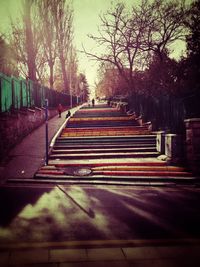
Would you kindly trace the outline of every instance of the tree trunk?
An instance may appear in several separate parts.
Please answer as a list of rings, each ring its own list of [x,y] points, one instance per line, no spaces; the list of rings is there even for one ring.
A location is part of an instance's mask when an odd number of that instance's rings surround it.
[[[25,11],[24,17],[25,27],[26,45],[27,58],[28,72],[28,78],[32,80],[32,81],[36,81],[37,80],[36,75],[36,62],[35,64],[36,58],[35,49],[33,41],[33,34],[31,24],[31,4],[32,4],[30,0],[26,0],[24,3],[24,13]]]
[[[50,88],[53,89],[54,81],[54,75],[53,77],[54,73],[54,66],[53,62],[49,62],[49,68],[50,72],[49,83]]]
[[[62,51],[60,51],[60,56],[59,56],[61,67],[63,78],[63,88],[64,86],[63,90],[66,94],[70,94],[69,90],[69,86],[68,81],[66,70],[65,61]]]

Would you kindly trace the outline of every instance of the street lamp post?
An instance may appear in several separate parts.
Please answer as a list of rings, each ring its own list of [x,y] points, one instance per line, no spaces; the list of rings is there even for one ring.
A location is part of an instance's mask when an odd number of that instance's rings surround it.
[[[83,102],[83,86],[84,86],[82,81],[81,80],[80,84],[81,98],[81,102]]]
[[[45,99],[45,137],[46,153],[45,164],[48,165],[48,99]]]

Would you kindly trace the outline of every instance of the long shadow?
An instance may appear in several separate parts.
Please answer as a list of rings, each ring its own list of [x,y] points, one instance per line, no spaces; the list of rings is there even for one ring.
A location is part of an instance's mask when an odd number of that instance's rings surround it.
[[[11,221],[15,218],[26,205],[36,203],[39,198],[46,192],[48,192],[52,190],[51,188],[30,188],[22,187],[18,188],[18,187],[13,188],[9,187],[5,187],[0,188],[0,226],[4,227],[9,225]]]
[[[90,210],[87,210],[81,206],[78,202],[67,193],[61,186],[57,185],[57,186],[70,200],[77,206],[86,214],[91,218],[95,218],[95,214],[93,210],[90,208],[88,209]]]
[[[200,216],[196,213],[191,212],[191,208],[184,211],[184,201],[180,203],[176,203],[176,196],[170,203],[166,203],[166,199],[162,199],[162,195],[158,195],[156,198],[148,197],[142,194],[132,198],[120,195],[110,191],[102,189],[98,194],[91,190],[86,189],[88,195],[92,196],[98,199],[103,207],[105,213],[106,210],[110,220],[111,230],[118,238],[122,238],[123,233],[120,233],[120,224],[128,226],[129,232],[129,238],[143,238],[147,239],[152,238],[179,238],[194,237],[192,238],[200,237],[200,232],[199,228],[200,222]],[[148,204],[144,204],[137,200],[138,197],[146,199]],[[114,225],[112,221],[118,222],[118,225]],[[193,205],[191,201],[189,205]],[[159,203],[159,205],[155,205],[155,203]]]

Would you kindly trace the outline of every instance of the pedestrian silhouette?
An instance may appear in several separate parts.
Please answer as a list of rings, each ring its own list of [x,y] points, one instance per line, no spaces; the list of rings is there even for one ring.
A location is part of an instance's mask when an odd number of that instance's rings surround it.
[[[63,110],[63,108],[61,104],[59,104],[57,110],[58,110],[59,118],[61,118],[61,114]]]
[[[66,119],[67,118],[71,116],[71,114],[70,109],[66,115]]]
[[[93,99],[92,99],[92,104],[93,108],[95,104],[95,100]]]

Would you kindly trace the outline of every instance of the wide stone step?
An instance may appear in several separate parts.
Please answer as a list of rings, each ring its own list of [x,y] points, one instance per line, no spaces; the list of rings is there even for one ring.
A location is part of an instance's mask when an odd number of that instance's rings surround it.
[[[163,177],[161,178],[170,177],[192,177],[192,174],[184,170],[178,169],[180,168],[169,169],[166,167],[161,168],[161,167],[152,168],[148,167],[145,168],[144,166],[139,168],[135,167],[136,168],[129,168],[129,169],[121,167],[122,168],[117,168],[112,170],[112,168],[102,169],[97,167],[89,168],[88,170],[92,172],[85,176],[95,177],[98,176],[113,177],[117,176],[118,177],[149,177],[149,178],[154,177]],[[45,167],[41,168],[38,172],[38,176],[39,174],[52,175],[73,175],[77,176],[77,170],[83,170],[85,169],[80,167],[78,168],[69,167],[65,168],[61,167],[61,168],[53,166],[47,166],[49,167]],[[87,167],[86,170],[87,171]]]
[[[118,110],[114,110],[110,109],[108,112],[106,109],[102,110],[98,109],[100,110],[81,110],[74,114],[72,118],[77,118],[86,117],[90,118],[91,117],[103,117],[101,118],[106,117],[129,117],[126,115],[127,114]]]
[[[71,122],[67,123],[66,127],[69,128],[91,128],[102,127],[100,128],[109,127],[127,127],[131,126],[140,127],[140,129],[146,129],[146,127],[143,127],[139,126],[137,122],[133,121],[97,121],[93,122],[85,121],[82,121],[78,122]]]
[[[98,167],[93,166],[92,169],[94,171],[128,171],[126,170],[131,171],[160,171],[165,172],[163,171],[172,172],[184,172],[187,170],[183,167],[172,166],[164,165],[154,165],[153,163],[153,167],[149,162],[149,165],[134,165],[130,166],[124,165],[118,166],[96,166]],[[56,167],[52,166],[45,166],[42,168],[47,169],[56,169]]]
[[[118,117],[105,117],[107,118],[99,117],[88,117],[80,118],[72,117],[70,118],[70,122],[87,122],[89,121],[91,123],[95,123],[97,121],[110,121],[108,122],[117,121],[131,121],[129,120],[133,121],[134,120],[130,118],[132,117],[127,117],[125,114],[124,116]]]
[[[119,113],[114,112],[110,113],[105,113],[107,112],[103,113],[102,112],[100,113],[90,113],[86,112],[84,113],[82,112],[78,114],[74,114],[72,118],[97,118],[95,117],[107,118],[122,117],[126,118],[128,116],[125,114],[123,114],[119,112]]]
[[[116,140],[112,137],[114,136],[110,136],[110,138],[106,137],[105,139],[100,138],[100,136],[96,137],[89,137],[85,136],[87,137],[72,137],[58,137],[56,141],[56,144],[61,143],[81,143],[83,144],[88,143],[111,144],[128,144],[151,143],[155,143],[157,139],[153,138],[146,138],[140,137],[142,138],[137,138],[133,139],[129,138],[130,136],[126,138],[125,136],[120,136],[120,138]],[[102,135],[101,137],[103,137]],[[124,139],[125,138],[127,139]]]
[[[195,184],[199,185],[199,183],[196,179],[184,180],[178,179],[173,179],[173,181],[166,180],[122,180],[124,181],[118,180],[107,180],[102,180],[80,179],[61,179],[52,178],[43,177],[45,178],[39,177],[35,177],[37,178],[29,179],[16,179],[18,178],[12,179],[12,178],[7,180],[8,183],[13,184],[29,184],[27,183],[35,184],[33,183],[40,184],[69,185],[79,185],[85,186],[100,185],[121,186],[140,186],[144,187],[145,186],[150,187],[148,186],[157,187],[173,187],[177,185],[178,184],[179,186],[183,186],[187,185],[187,187],[191,185],[193,187],[194,183]]]
[[[76,182],[80,182],[80,183],[84,181],[88,183],[92,183],[94,184],[98,182],[98,181],[103,183],[109,181],[114,184],[117,182],[121,182],[119,183],[124,184],[124,182],[130,183],[135,182],[145,182],[149,183],[150,182],[154,182],[159,183],[157,182],[176,183],[189,183],[193,182],[193,183],[197,182],[198,183],[197,179],[194,177],[183,176],[179,177],[175,176],[149,176],[140,176],[138,175],[134,177],[130,176],[123,175],[111,175],[107,176],[103,175],[80,176],[76,176],[60,174],[49,174],[47,177],[47,174],[37,173],[35,176],[36,179],[46,179],[50,180],[50,179],[59,181],[60,180],[64,180],[67,182],[72,181]]]
[[[90,167],[92,168],[80,166],[77,167],[69,166],[65,168],[64,167],[46,166],[45,166],[39,170],[38,175],[40,174],[49,175],[54,175],[63,176],[70,175],[77,176],[77,172],[79,174],[78,170],[86,170],[86,174],[87,174],[89,170],[89,175],[92,179],[93,178],[101,176],[108,177],[130,177],[128,178],[135,177],[163,177],[161,178],[170,177],[192,177],[192,174],[186,171],[184,168],[168,166],[114,166],[94,167]]]
[[[95,132],[88,132],[78,133],[74,132],[70,133],[66,133],[60,136],[65,137],[83,137],[87,136],[90,137],[107,136],[128,136],[132,135],[149,134],[149,131],[143,132],[145,131],[139,131],[129,132],[123,131],[125,132],[104,132],[106,131],[102,132],[99,131]]]
[[[153,164],[139,165],[122,165],[126,163],[122,163],[117,165],[99,166],[93,165],[89,166],[79,165],[74,166],[74,164],[68,164],[66,168],[66,166],[60,166],[58,165],[57,167],[52,165],[43,166],[40,170],[55,171],[63,171],[63,169],[69,169],[83,168],[87,167],[91,169],[93,171],[151,171],[158,172],[156,171],[169,172],[187,172],[185,168],[184,167],[170,166],[162,164],[155,164],[155,162],[151,163]]]
[[[187,172],[169,171],[163,171],[153,170],[149,171],[139,170],[135,171],[131,170],[109,170],[101,170],[103,171],[98,170],[92,172],[93,176],[97,175],[108,176],[114,176],[133,177],[137,176],[141,177],[145,176],[146,177],[184,177],[192,177],[192,174]]]
[[[91,105],[86,105],[82,106],[80,110],[82,111],[83,110],[87,110],[88,109],[92,110],[99,109],[109,109],[107,110],[112,109],[110,110],[115,109],[113,107],[109,106],[105,103],[100,104],[99,102],[98,105],[97,103],[94,107]]]
[[[67,138],[68,137],[96,137],[103,136],[107,137],[120,136],[125,137],[139,135],[149,135],[149,131],[148,129],[144,130],[139,129],[137,130],[130,130],[132,131],[126,130],[119,130],[121,131],[115,130],[111,130],[107,129],[106,131],[105,127],[102,131],[100,127],[98,128],[100,129],[94,130],[89,131],[91,130],[83,131],[85,130],[79,131],[75,131],[77,130],[71,131],[66,131],[61,134],[61,137]]]
[[[68,151],[70,149],[76,150],[81,149],[105,149],[114,148],[118,149],[129,148],[138,148],[147,147],[145,148],[154,147],[155,149],[155,142],[150,143],[137,143],[129,144],[131,143],[123,144],[112,144],[104,143],[98,144],[90,143],[89,144],[75,143],[74,144],[66,143],[65,145],[63,141],[62,143],[56,142],[54,146],[54,151],[57,150],[66,150]]]
[[[121,141],[122,142],[117,142],[113,141],[109,142],[109,140],[98,140],[100,139],[94,140],[90,140],[86,139],[82,142],[74,137],[74,139],[62,138],[56,141],[55,145],[58,146],[62,145],[66,146],[71,145],[79,146],[83,145],[88,146],[109,146],[115,146],[118,144],[125,147],[130,146],[154,146],[156,145],[156,141],[154,140],[151,141],[147,140],[142,140],[144,141],[137,140],[136,142],[130,141],[125,142]]]
[[[72,153],[74,154],[79,153],[83,154],[81,153],[100,153],[105,152],[109,153],[113,152],[117,153],[128,152],[156,152],[156,148],[155,146],[153,147],[146,147],[128,148],[106,148],[96,149],[92,148],[84,149],[85,148],[81,149],[52,149],[51,153],[52,152],[54,154],[65,154]]]
[[[59,168],[72,167],[92,167],[117,166],[135,166],[139,167],[144,166],[167,166],[167,162],[158,160],[153,158],[125,158],[124,160],[121,158],[113,158],[107,159],[103,158],[100,158],[96,159],[88,159],[87,161],[83,159],[66,159],[50,159],[48,163],[48,166],[54,166]]]
[[[147,127],[145,126],[133,126],[135,125],[130,126],[126,125],[128,127],[124,128],[124,126],[113,127],[112,125],[108,123],[108,127],[101,127],[100,130],[102,131],[106,130],[105,131],[137,131],[142,130],[140,131],[147,130]],[[76,132],[80,131],[79,132],[93,131],[97,131],[99,130],[99,126],[94,126],[96,127],[91,126],[83,128],[79,127],[79,123],[77,126],[72,128],[73,127],[68,127],[68,124],[67,127],[63,129],[62,133],[68,132],[72,131],[71,132],[77,131]]]
[[[137,157],[141,158],[150,157],[156,157],[160,154],[157,152],[119,152],[121,153],[118,152],[114,153],[100,153],[82,154],[75,153],[67,154],[52,154],[48,157],[51,159],[57,159],[55,158],[62,159],[70,159],[74,158],[78,159],[82,158],[86,159],[91,158],[114,158],[112,157],[119,158],[133,158]]]

